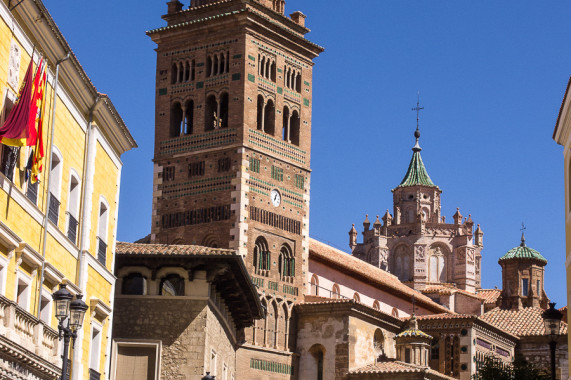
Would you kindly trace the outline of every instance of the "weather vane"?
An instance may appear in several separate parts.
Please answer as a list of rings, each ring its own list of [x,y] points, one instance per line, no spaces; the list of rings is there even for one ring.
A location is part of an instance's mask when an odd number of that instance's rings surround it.
[[[417,102],[416,107],[412,108],[413,111],[416,111],[417,115],[416,121],[417,123],[417,131],[419,128],[419,112],[424,109],[424,107],[420,107],[419,96],[419,91],[417,94]]]

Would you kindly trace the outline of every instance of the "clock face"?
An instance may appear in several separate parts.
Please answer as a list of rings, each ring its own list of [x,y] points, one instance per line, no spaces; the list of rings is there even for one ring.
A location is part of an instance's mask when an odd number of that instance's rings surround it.
[[[276,207],[280,205],[281,201],[281,195],[279,191],[275,189],[273,189],[270,194],[272,204]]]

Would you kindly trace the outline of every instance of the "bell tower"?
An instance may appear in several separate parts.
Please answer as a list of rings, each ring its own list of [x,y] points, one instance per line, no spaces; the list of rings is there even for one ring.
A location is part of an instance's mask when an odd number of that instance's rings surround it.
[[[295,334],[290,334],[289,324],[295,322],[292,315],[293,304],[302,298],[306,279],[309,244],[309,206],[313,61],[324,49],[306,39],[305,15],[299,11],[285,17],[285,0],[189,0],[184,4],[177,0],[167,2],[166,26],[146,32],[157,45],[153,195],[151,242],[167,244],[191,244],[234,249],[242,256],[267,310],[266,320],[258,321],[255,327],[238,333],[237,338],[246,342],[238,352],[240,378],[289,379],[296,364],[292,349],[295,345]],[[267,368],[280,368],[280,373],[268,373],[250,364],[267,362]]]

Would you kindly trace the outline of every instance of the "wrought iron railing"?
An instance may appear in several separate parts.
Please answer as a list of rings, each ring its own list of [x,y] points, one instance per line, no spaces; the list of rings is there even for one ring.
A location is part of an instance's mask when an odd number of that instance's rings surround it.
[[[67,236],[75,245],[77,237],[78,222],[72,215],[68,213],[69,218]]]
[[[98,238],[98,253],[97,257],[100,262],[104,265],[106,264],[106,256],[107,246],[105,242],[100,238]]]
[[[37,182],[33,184],[30,182],[28,182],[28,186],[27,188],[26,195],[29,200],[36,205],[37,205],[38,191],[38,182]]]
[[[60,201],[55,197],[53,193],[50,193],[50,198],[48,212],[48,219],[57,225],[58,223],[59,213]]]

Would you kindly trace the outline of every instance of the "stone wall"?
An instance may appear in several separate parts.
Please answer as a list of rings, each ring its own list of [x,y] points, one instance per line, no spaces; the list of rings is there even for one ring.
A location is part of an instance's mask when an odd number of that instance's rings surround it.
[[[209,370],[211,350],[215,350],[218,356],[217,363],[217,373],[221,374],[223,362],[227,364],[229,371],[234,371],[235,355],[231,336],[223,329],[218,319],[208,304],[208,299],[200,300],[176,297],[128,296],[121,296],[116,298],[116,304],[113,329],[113,339],[158,340],[162,342],[161,363],[161,378],[172,380],[199,380],[204,374],[205,370]]]
[[[536,337],[522,337],[520,342],[517,347],[516,352],[524,356],[527,361],[534,363],[537,367],[542,368],[549,372],[550,371],[551,359],[550,348],[546,338],[542,336]],[[562,336],[558,341],[556,348],[556,379],[567,380],[569,376],[568,369],[568,353],[567,336]]]

